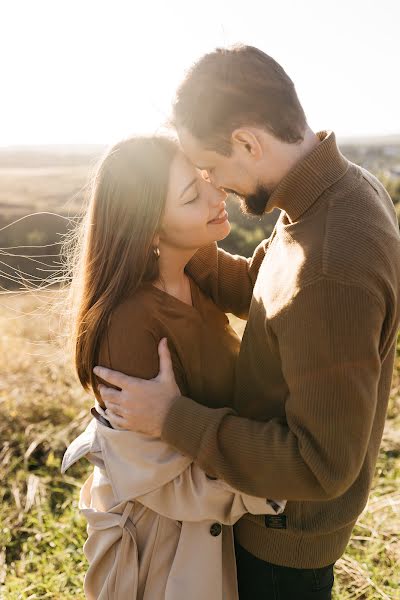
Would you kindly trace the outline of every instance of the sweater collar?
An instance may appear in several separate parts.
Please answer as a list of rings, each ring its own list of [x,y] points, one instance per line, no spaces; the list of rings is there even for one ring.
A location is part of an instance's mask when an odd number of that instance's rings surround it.
[[[322,142],[300,161],[281,181],[273,192],[268,202],[266,212],[271,212],[275,207],[285,211],[291,221],[296,221],[321,195],[325,190],[341,178],[346,172],[349,166],[349,162],[341,153],[337,145],[334,131],[321,131],[316,134]]]

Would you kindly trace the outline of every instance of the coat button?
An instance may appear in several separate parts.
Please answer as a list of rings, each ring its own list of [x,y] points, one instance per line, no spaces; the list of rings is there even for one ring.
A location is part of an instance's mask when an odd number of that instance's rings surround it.
[[[215,537],[221,534],[222,528],[221,524],[216,522],[217,523],[213,523],[210,528],[210,534]]]

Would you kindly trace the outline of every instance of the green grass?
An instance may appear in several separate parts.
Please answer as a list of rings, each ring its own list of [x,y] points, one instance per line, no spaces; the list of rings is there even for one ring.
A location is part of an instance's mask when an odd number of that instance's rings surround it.
[[[85,426],[89,419],[88,410],[92,404],[90,396],[82,391],[63,353],[63,342],[55,343],[50,334],[57,324],[57,315],[48,313],[47,300],[52,294],[48,293],[0,296],[0,351],[3,358],[0,374],[0,405],[1,409],[0,436],[0,597],[9,600],[46,598],[62,599],[84,599],[82,587],[86,564],[82,549],[86,534],[86,522],[78,513],[77,503],[80,486],[91,470],[91,465],[84,460],[76,464],[63,477],[60,473],[61,459],[66,446]],[[359,520],[345,554],[338,562],[336,568],[335,600],[400,599],[398,588],[400,556],[400,427],[400,346],[396,362],[386,428],[369,503]],[[233,325],[241,331],[245,323],[233,319]]]

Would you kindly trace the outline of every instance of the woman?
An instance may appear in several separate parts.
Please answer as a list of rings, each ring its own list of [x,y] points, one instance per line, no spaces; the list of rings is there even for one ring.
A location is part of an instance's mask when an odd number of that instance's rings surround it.
[[[63,459],[62,472],[84,455],[96,466],[81,490],[79,506],[88,521],[88,538],[83,548],[90,564],[85,579],[85,596],[94,599],[197,600],[237,599],[235,560],[231,525],[245,513],[276,514],[283,510],[285,502],[252,497],[238,492],[225,483],[209,477],[188,458],[170,448],[162,441],[129,431],[108,418],[98,390],[99,379],[92,374],[94,365],[101,364],[134,376],[153,379],[159,372],[158,345],[161,338],[167,337],[177,382],[182,393],[219,410],[228,405],[233,395],[234,371],[240,342],[225,316],[185,272],[185,266],[198,248],[227,237],[230,228],[225,207],[225,193],[212,187],[188,161],[172,140],[160,137],[127,139],[113,147],[100,165],[76,252],[75,272],[71,289],[78,297],[74,339],[76,371],[84,388],[95,392],[96,401],[95,417],[86,429],[68,448]]]

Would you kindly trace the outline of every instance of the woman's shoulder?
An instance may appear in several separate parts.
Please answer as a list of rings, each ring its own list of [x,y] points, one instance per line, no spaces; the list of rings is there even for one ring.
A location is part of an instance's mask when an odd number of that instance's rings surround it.
[[[157,321],[157,314],[159,309],[157,296],[153,292],[151,284],[144,284],[132,294],[125,298],[113,309],[108,322],[108,327],[125,327],[127,331],[138,326],[143,329],[148,328],[153,329]]]
[[[157,310],[151,290],[140,288],[132,295],[120,302],[112,312],[108,320],[105,332],[100,342],[99,355],[104,365],[127,374],[148,379],[156,376],[158,372],[158,353],[157,349],[160,337],[159,325],[157,317]]]
[[[151,290],[151,286],[143,285],[130,295],[117,304],[109,316],[100,347],[103,356],[106,351],[109,359],[112,363],[112,357],[119,362],[122,355],[140,354],[141,348],[144,354],[151,353],[156,348],[160,338],[157,299]]]

